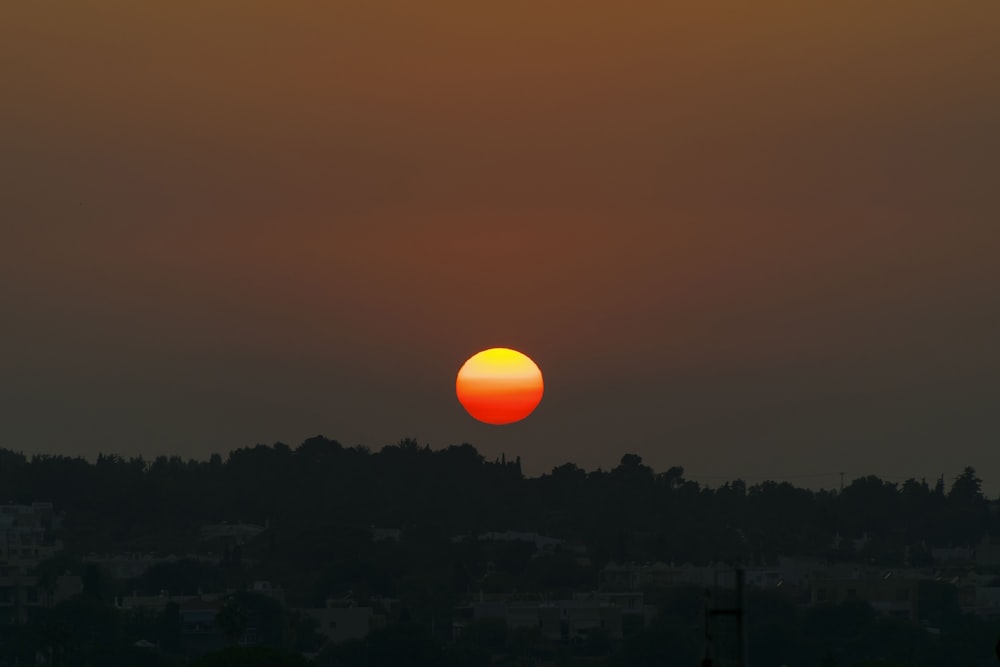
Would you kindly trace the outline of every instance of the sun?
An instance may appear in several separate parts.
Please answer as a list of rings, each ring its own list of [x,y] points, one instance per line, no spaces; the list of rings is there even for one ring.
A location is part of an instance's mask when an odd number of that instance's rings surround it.
[[[477,353],[467,360],[458,372],[456,383],[456,393],[459,401],[472,417],[487,424],[501,425],[520,421],[532,413],[539,403],[543,394],[543,378],[540,370],[533,360],[524,354],[509,348],[492,348]]]

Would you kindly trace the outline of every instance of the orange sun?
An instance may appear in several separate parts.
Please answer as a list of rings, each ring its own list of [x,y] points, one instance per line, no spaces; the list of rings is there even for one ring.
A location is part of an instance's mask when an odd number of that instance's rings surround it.
[[[459,371],[456,381],[456,392],[459,401],[471,416],[480,421],[496,425],[509,424],[523,419],[533,412],[543,396],[543,380],[539,367],[527,356],[510,348],[491,348],[478,353],[468,359]]]

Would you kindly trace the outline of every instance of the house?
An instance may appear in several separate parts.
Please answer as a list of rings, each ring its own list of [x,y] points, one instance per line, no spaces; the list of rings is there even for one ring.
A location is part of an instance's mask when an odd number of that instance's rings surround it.
[[[376,616],[374,609],[369,606],[350,606],[346,607],[328,606],[323,608],[303,608],[295,610],[303,616],[314,619],[317,623],[316,632],[325,638],[327,642],[337,644],[348,640],[365,638],[371,630],[383,624]]]
[[[599,587],[602,590],[619,591],[636,591],[641,587],[640,570],[633,564],[620,564],[612,562],[606,565],[599,573]]]
[[[515,541],[532,543],[537,551],[551,550],[564,543],[564,540],[547,536],[532,532],[506,531],[502,532],[490,531],[479,536],[479,541]]]
[[[122,611],[129,612],[133,611],[138,612],[158,613],[164,609],[168,603],[173,602],[179,605],[202,596],[192,595],[172,595],[167,591],[163,591],[158,595],[142,596],[134,594],[115,598],[115,606]]]
[[[811,583],[809,605],[838,604],[857,599],[866,601],[878,614],[912,620],[917,619],[919,580],[908,576],[895,576],[891,570],[878,574],[856,570],[853,576],[837,576],[833,571],[825,577],[817,578]]]
[[[182,633],[186,635],[219,635],[220,632],[216,622],[216,618],[223,605],[221,599],[212,597],[192,596],[178,603],[181,620]]]
[[[597,630],[605,632],[614,640],[623,637],[622,624],[623,609],[610,601],[596,597],[587,596],[571,600],[530,600],[499,602],[479,602],[456,610],[453,622],[453,636],[457,638],[470,623],[485,619],[502,619],[509,629],[537,629],[543,637],[552,641],[567,641],[583,639],[591,632]]]
[[[223,606],[223,600],[219,597],[214,597],[193,596],[178,603],[181,623],[181,634],[184,651],[187,655],[199,655],[225,647],[228,641],[216,621],[218,615]]]
[[[398,528],[381,528],[373,526],[370,529],[371,538],[373,542],[387,541],[396,542],[396,543],[400,542],[402,535],[402,530]]]
[[[975,549],[968,547],[933,547],[930,551],[932,561],[936,564],[944,564],[961,565],[970,564],[975,561]]]
[[[38,608],[51,606],[82,591],[83,587],[80,577],[68,574],[46,579],[40,578],[35,573],[39,564],[55,555],[63,545],[52,537],[52,530],[61,524],[62,516],[54,511],[52,503],[36,502],[31,504],[14,504],[0,505],[0,623],[24,623]]]
[[[977,586],[975,589],[973,613],[977,615],[995,619],[1000,617],[1000,581],[995,581],[987,586]]]
[[[220,540],[227,544],[242,545],[256,537],[265,531],[268,526],[262,525],[239,523],[224,523],[201,526],[199,533],[201,541]]]
[[[279,586],[274,585],[268,581],[254,581],[245,589],[249,592],[272,598],[283,606],[285,605],[285,591]]]
[[[124,581],[141,576],[154,565],[176,563],[178,559],[175,555],[161,556],[152,554],[129,552],[114,554],[102,554],[90,553],[81,560],[86,564],[94,564],[109,575],[111,579],[118,581]]]
[[[51,557],[61,550],[62,544],[52,538],[52,530],[60,525],[63,516],[54,512],[52,504],[36,502],[29,505],[0,505],[0,563],[9,567],[17,567],[24,571],[34,568],[39,563]]]
[[[74,575],[61,575],[56,577],[53,582],[48,583],[39,580],[37,576],[24,574],[20,569],[0,565],[0,624],[15,624],[24,623],[38,609],[50,607],[83,591],[82,577]]]
[[[975,548],[975,562],[977,567],[986,567],[995,568],[1000,567],[1000,536],[994,536],[987,533]]]

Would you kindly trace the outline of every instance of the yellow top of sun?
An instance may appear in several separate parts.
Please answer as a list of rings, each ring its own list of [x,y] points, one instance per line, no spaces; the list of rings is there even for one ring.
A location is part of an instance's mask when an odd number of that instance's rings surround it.
[[[478,353],[466,361],[459,372],[460,376],[472,378],[491,378],[536,377],[541,375],[537,365],[526,355],[510,348],[491,348]]]

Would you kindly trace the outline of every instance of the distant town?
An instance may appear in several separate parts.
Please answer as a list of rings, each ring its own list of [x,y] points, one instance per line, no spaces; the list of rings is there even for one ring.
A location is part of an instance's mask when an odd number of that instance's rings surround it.
[[[537,478],[524,477],[518,457],[488,460],[468,443],[436,450],[408,438],[374,452],[317,436],[294,448],[281,444],[245,448],[203,462],[163,456],[150,461],[102,454],[96,461],[0,450],[0,614],[0,667],[55,665],[443,665],[498,666],[629,665],[794,667],[995,665],[1000,629],[1000,499],[985,498],[973,467],[950,471],[952,477],[891,483],[872,476],[846,481],[842,489],[814,491],[775,481],[749,485],[737,479],[711,489],[685,477],[680,466],[659,473],[628,453],[614,469],[586,471],[569,462]]]

